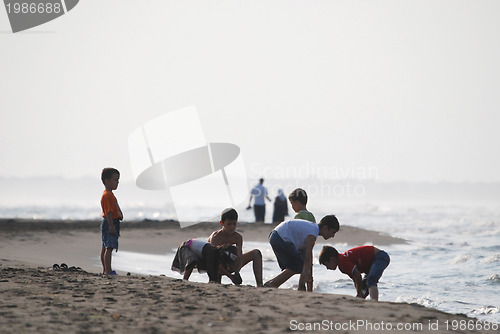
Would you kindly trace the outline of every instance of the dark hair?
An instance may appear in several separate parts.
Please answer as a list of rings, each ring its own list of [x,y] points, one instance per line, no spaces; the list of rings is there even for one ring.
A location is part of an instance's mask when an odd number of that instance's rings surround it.
[[[335,215],[327,215],[322,218],[319,224],[318,224],[321,229],[323,226],[327,226],[329,230],[330,229],[333,229],[337,231],[339,230],[339,224],[338,220]]]
[[[117,169],[113,168],[104,168],[102,171],[101,175],[101,179],[104,185],[104,181],[108,179],[111,179],[112,176],[116,174],[120,175],[120,173]]]
[[[227,208],[226,210],[225,208],[221,214],[221,221],[223,224],[225,220],[228,219],[234,220],[238,220],[238,215],[237,211],[233,208]]]
[[[297,188],[289,194],[288,198],[292,201],[299,201],[301,204],[306,205],[307,203],[308,198],[307,194],[305,190],[301,188]]]
[[[334,248],[330,246],[324,246],[321,251],[319,255],[319,263],[323,265],[327,262],[333,257],[336,259],[338,258],[338,251]]]
[[[259,181],[260,184],[263,184],[264,180],[263,178],[260,178]]]

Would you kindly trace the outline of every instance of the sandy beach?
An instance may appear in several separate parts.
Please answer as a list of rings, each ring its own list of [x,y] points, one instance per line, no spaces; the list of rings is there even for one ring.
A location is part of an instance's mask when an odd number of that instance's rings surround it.
[[[476,321],[463,315],[454,315],[412,304],[364,301],[350,296],[302,292],[289,290],[188,282],[163,276],[122,275],[102,278],[93,260],[98,256],[100,244],[99,222],[85,221],[39,221],[1,220],[0,225],[0,286],[2,298],[0,305],[0,328],[2,333],[52,333],[62,331],[72,333],[106,332],[125,333],[277,333],[290,331],[356,333],[393,332],[450,333],[493,333],[491,330],[460,330],[460,324]],[[205,237],[218,227],[218,223],[205,223],[182,229],[174,222],[134,222],[123,224],[120,250],[162,254],[190,237]],[[380,245],[406,242],[403,240],[375,232],[342,225],[335,242],[372,243]],[[273,225],[240,224],[238,229],[246,240],[265,241]],[[54,271],[51,264],[64,262],[71,266],[81,267],[82,271]],[[454,332],[453,324],[458,326]]]
[[[51,221],[7,220],[0,220],[0,235],[2,242],[0,246],[2,258],[19,261],[33,265],[49,267],[56,263],[64,263],[80,267],[86,271],[98,273],[99,268],[96,268],[94,259],[99,255],[101,245],[99,225],[99,221]],[[123,222],[118,250],[155,254],[165,254],[189,238],[202,238],[207,239],[212,232],[220,228],[219,223],[203,223],[180,229],[178,222],[168,221],[164,222],[150,221],[142,222]],[[335,237],[335,242],[344,242],[351,241],[356,244],[371,242],[381,245],[406,241],[376,232],[342,225],[341,230]],[[256,241],[267,242],[267,237],[275,225],[269,224],[260,225],[240,223],[238,229],[245,241]],[[323,239],[319,238],[317,243],[324,243]]]

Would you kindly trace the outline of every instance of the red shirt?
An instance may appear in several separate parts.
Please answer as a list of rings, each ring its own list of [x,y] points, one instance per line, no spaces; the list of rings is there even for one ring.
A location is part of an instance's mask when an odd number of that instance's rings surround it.
[[[121,211],[116,198],[112,192],[107,190],[106,189],[103,193],[101,200],[102,214],[103,219],[105,217],[107,213],[111,212],[112,214],[112,219],[123,219],[123,215]]]
[[[361,246],[359,247],[353,248],[343,253],[339,254],[338,259],[338,267],[340,271],[351,276],[353,271],[355,267],[362,273],[368,274],[372,263],[374,258],[374,246]]]

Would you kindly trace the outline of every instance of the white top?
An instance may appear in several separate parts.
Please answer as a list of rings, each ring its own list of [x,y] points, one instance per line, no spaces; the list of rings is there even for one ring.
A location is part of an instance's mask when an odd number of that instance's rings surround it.
[[[315,223],[308,221],[300,219],[292,219],[294,220],[285,221],[281,223],[274,229],[280,236],[283,240],[289,242],[293,243],[295,247],[299,250],[305,248],[306,244],[306,240],[307,236],[312,235],[317,239],[319,232],[319,226]]]
[[[191,250],[192,252],[201,258],[202,258],[202,253],[203,247],[209,242],[206,242],[202,240],[194,239],[190,239],[186,244]]]
[[[254,196],[254,205],[256,205],[260,206],[265,205],[265,196],[268,196],[267,188],[262,185],[263,184],[259,184],[254,187],[253,187],[251,191],[251,195]]]

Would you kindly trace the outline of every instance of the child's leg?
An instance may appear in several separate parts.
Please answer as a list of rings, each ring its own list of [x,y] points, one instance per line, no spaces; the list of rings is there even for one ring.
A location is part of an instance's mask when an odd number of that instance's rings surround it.
[[[272,287],[277,288],[285,282],[295,274],[301,273],[303,265],[303,256],[295,247],[292,243],[284,241],[274,229],[269,236],[269,241],[275,254],[282,272],[277,276],[264,284],[265,287]]]
[[[274,278],[266,282],[264,285],[266,287],[278,288],[280,286],[290,278],[297,273],[289,269],[284,269],[281,273]]]
[[[100,257],[103,269],[103,274],[106,274],[105,259],[105,253],[106,249],[107,248],[103,247],[101,249]]]
[[[380,278],[390,262],[390,257],[386,252],[381,250],[375,257],[370,269],[367,279],[367,285],[371,301],[372,300],[378,301],[379,294],[377,285]]]
[[[213,246],[207,243],[203,248],[202,253],[203,257],[202,262],[203,260],[207,269],[207,273],[209,277],[209,282],[219,282],[219,270],[218,272],[219,266],[218,257],[219,253],[217,249]]]
[[[109,274],[112,271],[111,266],[111,261],[113,248],[106,248],[104,257],[105,265],[105,274]]]
[[[372,300],[378,301],[378,287],[376,286],[372,286],[368,288],[369,292],[370,298]]]
[[[183,277],[184,280],[189,280],[189,278],[193,270],[193,268],[188,268],[190,269],[185,269]]]
[[[103,219],[101,226],[102,240],[101,261],[103,264],[103,274],[108,274],[112,271],[111,266],[111,261],[112,253],[113,249],[118,249],[119,225],[119,221],[113,222],[116,231],[116,235],[111,235],[109,231],[109,225],[107,220]]]
[[[253,270],[257,286],[261,286],[263,285],[262,276],[262,255],[260,251],[261,250],[255,249],[253,250],[242,254],[241,263],[241,268],[247,264],[251,261],[253,261]]]

